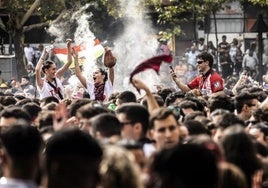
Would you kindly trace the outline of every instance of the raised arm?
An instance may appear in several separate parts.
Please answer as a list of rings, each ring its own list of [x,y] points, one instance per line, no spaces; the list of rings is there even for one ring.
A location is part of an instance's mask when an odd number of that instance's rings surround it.
[[[233,87],[232,89],[232,93],[235,95],[239,94],[237,93],[237,89],[240,85],[245,84],[248,79],[249,78],[245,75],[241,75],[239,79]]]
[[[109,78],[113,86],[114,82],[114,68],[112,67],[110,68],[109,69]]]
[[[116,63],[117,60],[113,55],[110,49],[106,48],[105,47],[104,61],[104,65],[109,68],[109,78],[113,86],[114,80],[114,68],[113,68]]]
[[[41,90],[43,87],[43,81],[41,76],[42,68],[44,62],[47,55],[47,53],[45,49],[44,49],[39,59],[35,69],[36,76],[35,81],[36,79],[36,84]]]
[[[86,83],[86,79],[82,74],[81,70],[79,66],[78,58],[78,54],[73,47],[72,52],[72,54],[74,58],[75,69],[75,73],[77,77],[81,83],[85,88],[87,88]]]
[[[171,74],[173,80],[176,84],[182,91],[187,92],[191,90],[187,85],[182,83],[183,82],[180,82],[178,77],[177,77],[175,72],[172,70],[170,70],[170,74]]]
[[[133,77],[132,82],[132,83],[137,89],[141,89],[145,91],[147,99],[148,109],[148,110],[150,113],[154,110],[158,108],[159,108],[159,106],[154,96],[150,90],[141,80],[135,79]]]
[[[72,62],[72,53],[71,44],[72,40],[71,39],[67,39],[66,41],[67,45],[67,63],[66,63],[59,69],[58,70],[56,73],[56,77],[61,78],[64,73],[64,71],[65,73],[71,64]]]

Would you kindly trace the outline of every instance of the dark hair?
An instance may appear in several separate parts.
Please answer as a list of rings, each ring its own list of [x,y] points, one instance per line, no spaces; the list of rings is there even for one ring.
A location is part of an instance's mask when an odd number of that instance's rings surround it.
[[[52,102],[59,103],[59,101],[56,97],[52,96],[47,96],[49,97],[46,97],[40,100],[42,101],[39,102],[44,103],[44,105],[48,104]]]
[[[177,120],[177,118],[174,112],[173,111],[173,110],[163,107],[162,108],[156,109],[151,115],[149,121],[149,129],[153,129],[154,128],[154,124],[156,120],[163,120],[170,116],[170,115],[174,117],[175,120]]]
[[[198,53],[197,58],[201,59],[205,61],[208,61],[209,63],[209,67],[212,68],[213,64],[213,57],[210,53],[206,52],[203,52],[199,54]]]
[[[104,78],[104,82],[108,80],[108,75],[106,71],[104,69],[100,68],[99,69],[101,73],[101,74],[105,76]]]
[[[30,115],[23,109],[19,107],[17,107],[13,106],[15,107],[6,108],[0,113],[0,117],[8,118],[12,118],[12,117],[16,119],[17,120],[23,120],[28,123],[32,122],[31,121]]]
[[[137,102],[136,95],[131,91],[123,91],[123,92],[119,94],[118,99],[118,103],[121,104],[129,102]]]
[[[254,99],[258,99],[257,95],[253,93],[246,92],[242,92],[236,96],[235,99],[234,104],[237,111],[237,113],[241,113],[242,109],[245,104],[250,105],[251,105],[252,100]]]
[[[25,75],[21,77],[29,81],[30,80],[29,76]]]
[[[15,124],[11,126],[10,126],[2,131],[0,136],[2,145],[6,150],[10,157],[14,160],[20,159],[23,158],[23,160],[31,160],[34,158],[38,157],[42,144],[42,139],[37,129],[29,124]],[[24,165],[18,163],[24,163],[24,161],[16,161],[18,165]]]
[[[254,144],[252,140],[249,135],[245,132],[244,127],[243,127],[236,125],[230,127],[225,130],[222,139],[222,144],[224,151],[226,160],[236,165],[243,171],[246,176],[248,187],[251,187],[252,183],[252,177],[253,175],[256,171],[257,170],[261,168],[261,164],[258,158],[257,157],[257,152]]]
[[[46,161],[46,165],[48,176],[48,187],[66,187],[64,188],[78,187],[82,188],[87,187],[95,187],[99,180],[99,165],[102,159],[103,152],[102,149],[96,140],[87,133],[83,131],[78,129],[73,128],[71,129],[67,129],[61,130],[57,132],[48,140],[45,153]]]
[[[42,110],[40,106],[33,102],[29,102],[29,103],[23,105],[22,108],[26,110],[31,117],[31,120],[34,121],[37,117],[39,113]]]
[[[182,98],[182,100],[185,96],[185,92],[183,91],[179,91],[175,92],[169,93],[165,100],[165,105],[168,106],[175,102],[177,100],[175,99]]]
[[[121,113],[125,114],[127,119],[131,121],[132,123],[136,123],[138,122],[142,124],[143,134],[146,134],[148,128],[149,120],[149,113],[147,109],[143,106],[139,104],[133,103],[127,103],[125,104],[124,104],[117,109],[116,110],[116,114],[120,114]]]
[[[42,72],[45,73],[45,70],[50,68],[52,64],[54,64],[56,63],[50,60],[46,60],[43,64],[42,68]]]
[[[170,149],[165,149],[156,155],[152,164],[152,171],[155,176],[153,182],[154,184],[156,180],[157,187],[162,188],[167,187],[171,188],[175,188],[179,187],[186,188],[201,187],[212,188],[216,187],[218,180],[218,172],[216,156],[213,152],[200,145],[190,144],[184,144],[178,145]]]
[[[114,135],[120,135],[121,131],[121,125],[119,121],[116,117],[117,116],[108,113],[104,113],[96,116],[89,120],[92,127],[93,136],[94,135],[96,135],[96,132],[100,132],[100,134],[104,137],[108,138]]]
[[[209,132],[202,123],[196,120],[187,120],[189,121],[185,121],[184,120],[183,125],[186,126],[189,132],[189,135],[199,135],[203,134],[208,135],[209,133]]]

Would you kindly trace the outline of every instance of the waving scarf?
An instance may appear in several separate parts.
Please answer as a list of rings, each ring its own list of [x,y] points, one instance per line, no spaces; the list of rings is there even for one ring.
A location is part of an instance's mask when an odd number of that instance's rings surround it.
[[[130,81],[132,84],[132,79],[134,75],[140,72],[144,71],[148,69],[153,69],[158,75],[159,73],[160,66],[163,61],[169,63],[171,63],[173,59],[172,56],[173,55],[159,55],[146,60],[139,64],[130,74]]]

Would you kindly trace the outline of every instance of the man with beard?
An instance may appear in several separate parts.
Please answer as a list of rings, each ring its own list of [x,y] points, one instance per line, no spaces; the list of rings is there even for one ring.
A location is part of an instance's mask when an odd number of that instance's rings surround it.
[[[214,70],[212,69],[213,63],[213,57],[210,53],[206,52],[203,52],[197,56],[197,68],[200,74],[187,84],[187,85],[180,82],[175,73],[171,69],[171,74],[174,81],[179,88],[183,91],[187,92],[192,90],[192,92],[196,95],[210,96],[211,94],[216,92],[221,91],[224,89],[222,77]]]

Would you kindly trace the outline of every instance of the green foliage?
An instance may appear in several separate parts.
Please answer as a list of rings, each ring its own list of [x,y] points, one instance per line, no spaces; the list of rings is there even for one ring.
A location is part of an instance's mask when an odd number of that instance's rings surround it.
[[[247,0],[250,2],[254,5],[258,5],[262,7],[267,7],[268,5],[268,1],[266,0]]]

